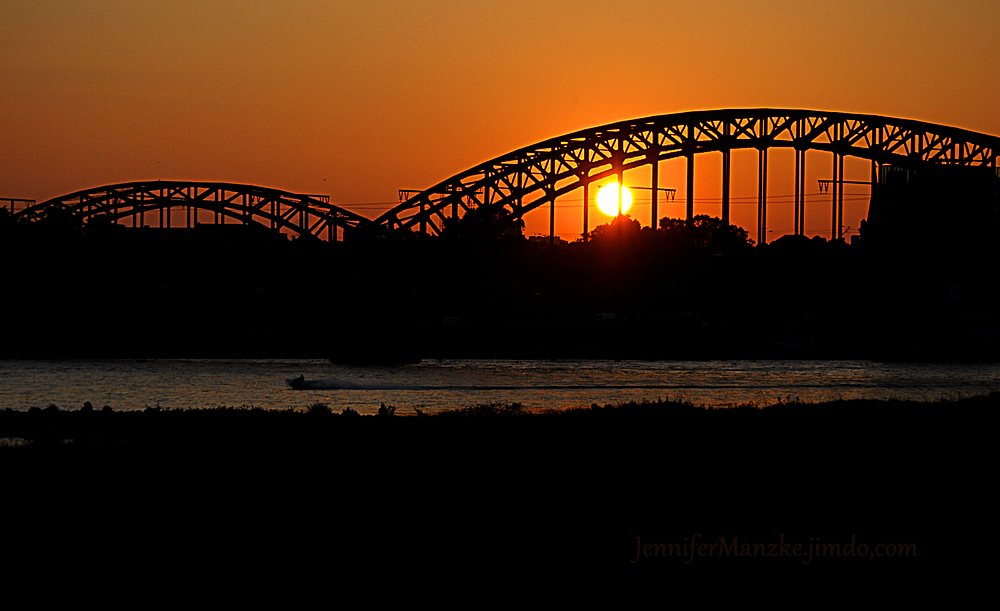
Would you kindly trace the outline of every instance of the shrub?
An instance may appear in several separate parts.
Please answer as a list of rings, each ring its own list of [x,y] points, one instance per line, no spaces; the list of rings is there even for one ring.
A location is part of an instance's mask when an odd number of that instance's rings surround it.
[[[315,415],[326,415],[332,413],[330,408],[326,404],[319,402],[317,402],[312,404],[307,407],[307,413]]]

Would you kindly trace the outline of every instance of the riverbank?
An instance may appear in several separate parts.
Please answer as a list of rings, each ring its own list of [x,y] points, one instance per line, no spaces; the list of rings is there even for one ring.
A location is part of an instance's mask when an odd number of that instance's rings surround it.
[[[869,435],[876,430],[886,432],[926,427],[1000,406],[1000,392],[965,399],[926,401],[856,399],[815,403],[787,400],[764,406],[749,404],[717,408],[695,405],[686,401],[659,400],[600,406],[594,403],[589,409],[527,409],[519,403],[480,405],[425,414],[420,409],[397,415],[395,407],[383,405],[376,414],[362,415],[349,407],[342,409],[318,401],[304,409],[264,409],[248,406],[201,409],[147,409],[119,411],[106,406],[97,410],[88,403],[82,409],[34,408],[26,411],[0,410],[0,434],[8,450],[23,447],[28,452],[85,450],[104,443],[124,450],[135,444],[218,446],[222,448],[251,444],[280,446],[287,442],[299,447],[316,446],[353,439],[395,435],[436,435],[475,431],[493,436],[517,432],[609,430],[609,426],[648,428],[711,427],[717,432],[740,430],[744,434],[804,433],[809,427],[821,426],[824,437],[835,431]]]
[[[996,452],[988,434],[1000,394],[964,400],[935,402],[859,401],[705,409],[675,401],[532,414],[513,405],[472,408],[432,416],[362,415],[317,407],[308,411],[239,409],[192,410],[0,412],[0,436],[32,440],[22,446],[0,448],[11,512],[59,539],[59,549],[74,556],[107,544],[157,563],[161,550],[201,550],[189,559],[198,566],[214,557],[237,566],[322,548],[322,566],[404,566],[423,571],[569,568],[595,573],[683,580],[697,572],[764,570],[806,575],[854,574],[882,580],[888,575],[924,575],[947,566],[973,566]],[[751,544],[748,555],[733,554],[732,541]],[[693,541],[716,545],[691,552],[683,547]],[[817,557],[818,542],[839,546]],[[873,556],[879,544],[894,556]],[[863,542],[868,556],[856,555]]]

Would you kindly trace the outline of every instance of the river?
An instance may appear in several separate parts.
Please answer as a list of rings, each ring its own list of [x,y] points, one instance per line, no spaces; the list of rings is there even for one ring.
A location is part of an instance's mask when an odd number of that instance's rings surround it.
[[[167,409],[249,406],[272,409],[303,408],[321,401],[338,412],[347,406],[363,414],[376,412],[382,403],[397,407],[396,414],[430,413],[488,403],[520,403],[530,409],[569,408],[641,400],[680,399],[701,405],[722,406],[750,403],[762,405],[791,400],[814,402],[851,398],[936,400],[961,398],[1000,390],[1000,363],[894,363],[855,360],[833,361],[622,361],[600,360],[430,360],[402,367],[345,367],[322,360],[270,359],[246,360],[200,360],[166,359],[160,360],[0,360],[0,409],[25,410],[54,404],[61,409],[76,409],[89,401],[96,408],[108,405],[117,410],[134,410],[157,406]],[[302,375],[313,390],[292,390],[285,380]]]

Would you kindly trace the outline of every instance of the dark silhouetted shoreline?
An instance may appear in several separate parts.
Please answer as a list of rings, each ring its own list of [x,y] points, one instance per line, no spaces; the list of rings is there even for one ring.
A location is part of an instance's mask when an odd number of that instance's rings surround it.
[[[862,569],[867,579],[926,575],[976,561],[975,534],[985,527],[995,448],[988,433],[1000,394],[957,401],[853,401],[705,409],[682,403],[625,404],[553,413],[527,413],[518,406],[483,406],[431,416],[359,415],[317,405],[305,412],[243,408],[195,410],[0,412],[0,436],[32,440],[21,446],[0,448],[7,488],[25,519],[44,521],[47,534],[61,533],[80,543],[75,551],[140,532],[149,545],[210,545],[234,564],[277,550],[325,548],[324,567],[413,563],[442,570],[560,567],[609,575],[655,576],[804,569],[801,557],[705,557],[693,564],[675,556],[649,556],[636,563],[637,541],[680,544],[697,533],[702,540],[812,542],[912,544],[920,555],[907,559],[825,558],[809,574],[853,574]],[[105,528],[96,541],[70,527],[81,522]]]

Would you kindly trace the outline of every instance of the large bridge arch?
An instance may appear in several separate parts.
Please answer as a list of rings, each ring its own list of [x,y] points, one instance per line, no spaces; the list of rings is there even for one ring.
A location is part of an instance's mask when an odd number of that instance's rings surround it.
[[[171,181],[149,181],[108,185],[82,190],[30,206],[14,214],[14,218],[34,218],[56,208],[68,211],[84,222],[97,217],[105,217],[116,223],[129,218],[133,227],[145,226],[145,214],[157,214],[160,227],[170,227],[174,209],[180,209],[184,214],[183,226],[190,227],[200,221],[198,211],[209,212],[215,224],[224,224],[228,218],[235,224],[255,224],[279,231],[284,230],[299,236],[308,235],[336,240],[339,230],[350,229],[372,221],[357,214],[331,204],[326,197],[298,194],[258,186],[230,183]]]
[[[613,123],[554,138],[512,152],[466,170],[406,199],[375,220],[386,227],[440,233],[445,220],[480,206],[502,206],[508,220],[520,219],[524,214],[576,189],[583,189],[586,203],[590,183],[622,176],[625,171],[646,165],[652,166],[652,217],[656,219],[658,162],[679,157],[687,158],[687,217],[692,218],[694,205],[694,157],[705,152],[722,152],[722,200],[723,220],[729,222],[730,152],[736,149],[758,150],[758,243],[766,239],[767,193],[767,151],[773,148],[795,149],[795,234],[805,233],[805,151],[827,151],[833,156],[832,238],[843,237],[843,158],[850,156],[871,161],[873,182],[877,181],[877,165],[919,166],[925,164],[997,167],[1000,137],[913,120],[851,113],[780,109],[726,109],[669,114]],[[550,231],[554,226],[554,205],[550,213]]]

